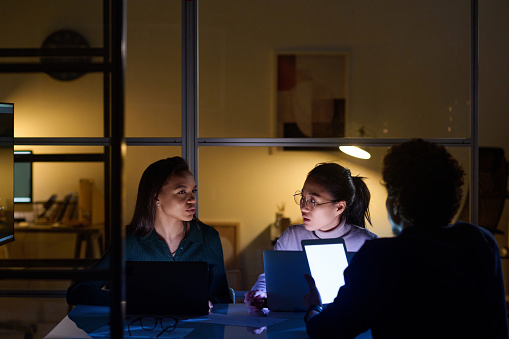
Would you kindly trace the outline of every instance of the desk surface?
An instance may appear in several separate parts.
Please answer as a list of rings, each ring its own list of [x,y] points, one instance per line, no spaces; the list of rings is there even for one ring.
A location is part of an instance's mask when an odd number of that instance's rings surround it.
[[[240,304],[215,304],[212,315],[201,317],[182,319],[178,322],[175,332],[163,333],[159,338],[244,338],[259,339],[268,338],[272,339],[287,338],[308,338],[303,320],[304,312],[267,312],[256,315],[249,315],[244,303]],[[109,307],[77,305],[44,339],[68,338],[109,338]],[[156,336],[162,330],[158,327],[153,331],[149,332],[131,327],[132,334],[131,338],[136,337],[151,338]],[[371,339],[371,332],[368,331],[356,337],[358,339]],[[125,323],[125,338],[129,338],[127,331],[127,323],[137,316],[130,316]]]
[[[200,321],[194,319],[180,320],[175,333],[165,333],[158,338],[179,338],[177,329],[188,338],[254,338],[258,339],[267,338],[308,338],[303,319],[304,313],[292,313],[280,312],[264,314],[257,316],[249,316],[247,309],[244,304],[215,304],[212,316],[199,317],[199,319],[209,319]],[[108,338],[109,307],[78,305],[45,337],[46,339],[65,338]],[[125,325],[126,330],[125,337],[129,338],[127,331],[127,322],[136,317],[130,316]],[[145,338],[149,338],[152,332],[144,332]],[[153,337],[159,333],[161,329],[155,329]],[[263,329],[255,326],[269,324]],[[209,323],[210,320],[223,323]],[[254,326],[245,326],[249,324]]]

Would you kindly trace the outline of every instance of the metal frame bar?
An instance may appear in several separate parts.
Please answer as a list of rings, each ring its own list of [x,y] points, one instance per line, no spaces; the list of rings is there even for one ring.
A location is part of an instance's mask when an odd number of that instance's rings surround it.
[[[411,138],[392,139],[356,138],[282,138],[198,138],[198,146],[239,146],[288,147],[337,147],[341,145],[375,146],[380,147],[386,146],[388,147],[395,144],[411,140]],[[471,147],[471,139],[424,139],[426,140],[436,142],[448,147]]]
[[[85,56],[96,57],[103,57],[104,53],[103,48],[59,48],[53,49],[31,48],[5,48],[0,50],[0,57],[30,57],[53,56],[77,56],[81,57]]]
[[[198,1],[194,1],[182,0],[182,154],[183,158],[187,160],[191,171],[197,180],[198,166],[197,145],[198,129],[198,18]]]
[[[182,0],[182,101],[182,157],[187,160],[191,171],[194,175],[197,186],[198,184],[198,120],[198,20],[198,1]],[[198,208],[195,216],[198,216]],[[197,208],[199,204],[197,198]]]
[[[105,248],[109,247],[111,240],[111,232],[110,228],[111,222],[111,183],[110,179],[111,167],[110,161],[111,155],[110,149],[107,145],[103,147],[104,159],[104,167],[103,171],[104,175],[104,201],[106,202],[104,208],[104,219],[105,224],[104,231]],[[105,72],[103,75],[103,136],[110,138],[111,136],[111,102],[110,98],[111,88],[111,78],[110,74]],[[109,0],[103,0],[103,62],[111,62],[111,31],[110,27],[111,23],[111,5]]]
[[[470,161],[471,159],[470,196],[470,222],[474,224],[478,224],[479,215],[478,211],[479,201],[479,155],[478,124],[479,120],[478,116],[479,112],[479,78],[478,74],[479,68],[479,52],[478,5],[478,0],[471,0],[471,69],[470,98],[471,120],[471,136],[472,144]]]
[[[2,63],[0,66],[0,73],[23,73],[46,72],[110,72],[111,68],[111,65],[104,63],[75,63],[59,64],[55,64],[29,63]]]
[[[123,192],[123,166],[125,147],[124,112],[125,114],[124,97],[126,50],[126,14],[127,5],[126,0],[112,0],[111,17],[112,72],[111,77],[111,155],[111,170],[110,174],[111,192],[110,206],[111,210],[111,215],[116,217],[111,218],[111,248],[110,267],[112,275],[111,286],[111,306],[110,317],[112,338],[123,338],[123,321],[125,317],[125,310],[121,303],[125,298],[125,266],[123,249],[124,245],[125,232],[122,220],[124,199]]]
[[[79,154],[14,154],[14,162],[105,162],[105,155],[102,153],[85,153]]]

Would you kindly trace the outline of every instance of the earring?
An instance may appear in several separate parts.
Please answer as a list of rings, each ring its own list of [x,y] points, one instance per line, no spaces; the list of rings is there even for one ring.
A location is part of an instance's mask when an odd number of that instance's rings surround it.
[[[160,208],[160,203],[157,203],[157,207]]]

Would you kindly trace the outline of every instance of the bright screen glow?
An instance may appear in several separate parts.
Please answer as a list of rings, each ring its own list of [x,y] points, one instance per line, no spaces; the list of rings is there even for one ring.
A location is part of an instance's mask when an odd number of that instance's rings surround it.
[[[343,244],[340,243],[336,244],[326,244],[308,245],[304,246],[312,277],[314,278],[317,288],[320,293],[322,301],[325,304],[332,303],[337,295],[340,287],[344,285],[344,280],[343,271],[348,265],[346,254],[346,251]]]

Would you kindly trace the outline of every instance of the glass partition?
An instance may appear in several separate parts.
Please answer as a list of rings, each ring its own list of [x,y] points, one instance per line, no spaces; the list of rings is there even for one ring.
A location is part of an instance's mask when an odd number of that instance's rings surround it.
[[[294,203],[293,194],[301,189],[307,174],[317,164],[323,162],[335,162],[351,170],[351,175],[366,177],[365,181],[371,193],[370,207],[372,226],[368,225],[367,229],[381,237],[389,237],[393,236],[385,208],[387,194],[382,182],[381,172],[382,160],[387,150],[387,147],[372,147],[368,149],[372,156],[369,160],[356,159],[336,150],[324,151],[287,151],[275,148],[259,147],[200,147],[199,170],[199,206],[200,218],[203,222],[215,225],[236,225],[237,241],[234,245],[238,266],[230,268],[240,270],[242,277],[242,290],[250,290],[259,274],[263,272],[262,254],[264,249],[273,249],[273,241],[278,237],[281,230],[274,227],[277,213],[281,213],[285,218],[289,218],[290,224],[301,224],[302,220],[299,206]],[[469,176],[469,148],[450,148],[451,153],[459,160]],[[463,207],[467,200],[464,194]],[[468,195],[468,185],[464,191]]]
[[[15,137],[100,137],[104,136],[103,117],[103,77],[98,73],[91,73],[85,74],[79,78],[71,81],[65,81],[57,80],[44,73],[32,74],[0,74],[0,101],[15,102],[16,112],[14,119],[15,127]]]
[[[166,1],[160,0],[137,0],[128,2],[127,11],[127,23],[126,76],[125,84],[126,88],[126,133],[126,137],[181,137],[181,33],[181,2],[177,0]]]
[[[200,82],[199,89],[200,114],[199,137],[281,137],[300,134],[304,137],[437,138],[465,138],[470,136],[470,3],[463,1],[386,1],[379,3],[327,1],[318,4],[306,1],[278,2],[265,6],[254,0],[235,3],[227,1],[200,2],[199,21]],[[331,55],[344,55],[344,60],[334,60]],[[324,130],[320,125],[331,125],[336,127]],[[281,124],[290,130],[285,134]]]

